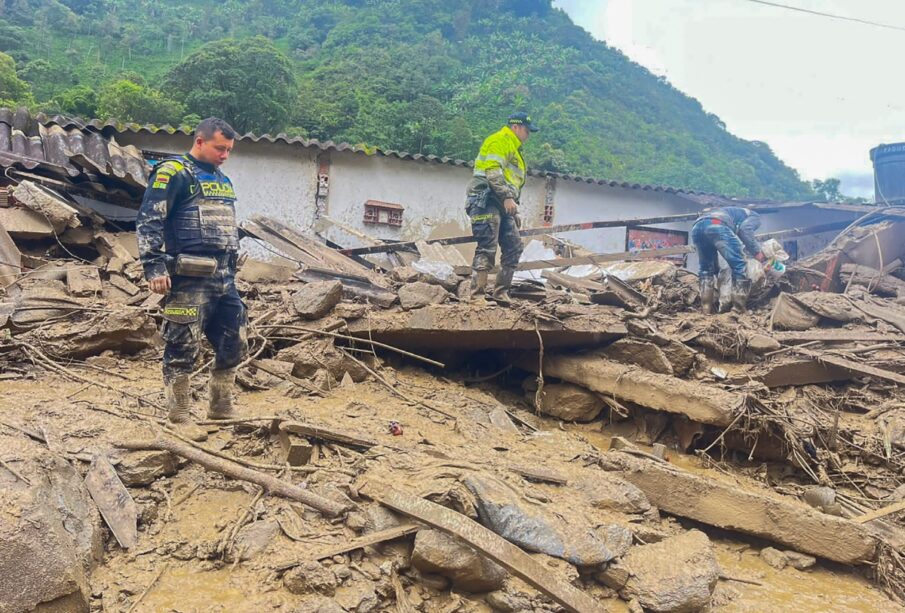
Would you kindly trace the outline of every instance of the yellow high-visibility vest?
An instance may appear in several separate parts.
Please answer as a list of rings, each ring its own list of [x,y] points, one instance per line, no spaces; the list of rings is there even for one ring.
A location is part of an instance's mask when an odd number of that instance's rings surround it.
[[[518,196],[526,180],[527,170],[526,165],[520,150],[522,144],[518,137],[508,126],[504,126],[502,129],[486,138],[474,163],[474,177],[486,177],[489,170],[500,169],[507,184],[513,187]]]

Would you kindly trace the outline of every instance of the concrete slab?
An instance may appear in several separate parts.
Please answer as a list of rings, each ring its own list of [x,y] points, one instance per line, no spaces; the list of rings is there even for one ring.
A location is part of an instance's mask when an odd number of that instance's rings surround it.
[[[538,349],[538,329],[542,337],[545,349],[560,347],[593,347],[611,342],[626,335],[627,331],[614,309],[598,308],[592,314],[567,318],[560,322],[537,318],[537,331],[534,317],[520,310],[503,308],[495,305],[482,306],[472,305],[431,305],[411,311],[396,313],[373,313],[370,317],[349,323],[350,334],[363,338],[370,338],[399,347],[467,350],[500,349]]]

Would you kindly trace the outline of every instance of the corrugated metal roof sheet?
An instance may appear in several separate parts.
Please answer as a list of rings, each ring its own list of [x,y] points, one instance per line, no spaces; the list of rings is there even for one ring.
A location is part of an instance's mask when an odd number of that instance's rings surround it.
[[[357,145],[297,137],[291,137],[283,133],[258,135],[248,133],[238,137],[238,141],[282,143],[327,151],[347,151],[368,155],[376,155],[410,161],[420,161],[462,167],[472,167],[473,161],[440,156],[377,148],[367,148]],[[65,128],[77,127],[81,129],[89,128],[106,133],[118,133],[155,134],[160,132],[191,136],[193,131],[183,127],[125,122],[113,119],[103,120],[96,119],[86,120],[60,115],[50,115],[39,114],[35,119],[44,124],[55,124]],[[713,193],[660,185],[610,180],[563,173],[529,170],[530,175],[538,177],[553,177],[563,180],[630,189],[676,194],[684,196],[698,196],[693,200],[705,205],[723,204],[733,201],[732,197]]]
[[[68,179],[74,184],[86,183],[95,191],[112,191],[123,190],[136,195],[145,189],[150,168],[137,147],[119,145],[113,136],[106,136],[94,126],[74,119],[64,120],[61,116],[51,117],[41,114],[31,116],[26,109],[0,108],[0,167],[11,167],[48,173]]]

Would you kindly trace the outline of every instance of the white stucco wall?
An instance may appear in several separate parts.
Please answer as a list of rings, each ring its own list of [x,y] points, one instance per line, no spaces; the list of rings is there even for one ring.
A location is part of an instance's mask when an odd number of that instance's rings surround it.
[[[471,175],[471,168],[358,153],[331,151],[326,215],[373,238],[409,241],[469,234],[470,225],[464,210],[464,192]],[[321,150],[283,143],[239,142],[223,170],[232,178],[239,198],[238,216],[242,220],[256,214],[272,216],[299,229],[310,231],[314,223],[318,168],[317,157]],[[559,179],[555,183],[553,224],[653,217],[697,212],[702,206],[678,195],[648,190],[630,189]],[[761,233],[857,218],[858,213],[804,208],[763,215]],[[625,251],[625,227],[568,232],[559,235],[598,253]],[[191,138],[183,135],[122,133],[116,140],[147,150],[180,153],[190,148]],[[521,214],[525,227],[542,226],[546,187],[544,178],[530,177],[522,193]],[[364,204],[368,199],[400,204],[405,208],[402,227],[364,223]],[[800,258],[821,249],[836,233],[798,239]],[[329,239],[349,248],[362,245],[360,239],[333,226],[323,232]],[[693,221],[651,226],[689,231]],[[467,260],[473,255],[473,244],[460,247]],[[690,253],[687,266],[695,271],[698,258]],[[251,249],[257,255],[265,255],[258,249]]]

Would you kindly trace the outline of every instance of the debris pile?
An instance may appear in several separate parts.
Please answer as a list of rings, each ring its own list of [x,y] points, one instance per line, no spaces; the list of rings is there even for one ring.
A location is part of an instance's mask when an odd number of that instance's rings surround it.
[[[467,295],[468,270],[424,243],[420,260],[399,252],[392,271],[341,252],[276,220],[256,216],[243,225],[246,236],[283,255],[268,262],[246,259],[237,281],[250,312],[250,354],[240,369],[239,419],[209,424],[207,442],[187,441],[166,427],[159,378],[159,296],[149,293],[136,258],[134,238],[50,190],[22,180],[0,213],[3,292],[0,302],[0,483],[6,493],[0,525],[0,587],[0,610],[147,611],[167,610],[294,611],[693,611],[735,604],[753,610],[777,610],[795,593],[797,610],[897,610],[905,592],[905,539],[894,513],[905,509],[905,410],[897,386],[905,382],[905,307],[899,302],[905,256],[878,234],[902,227],[892,214],[846,232],[832,248],[849,257],[792,265],[784,281],[762,291],[748,313],[698,314],[696,276],[666,260],[616,261],[591,253],[585,263],[523,262],[520,269],[540,271],[516,284],[510,309]],[[198,398],[205,394],[207,371],[200,361],[192,383]]]

